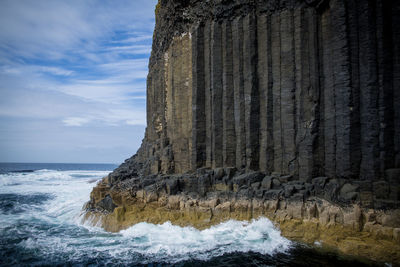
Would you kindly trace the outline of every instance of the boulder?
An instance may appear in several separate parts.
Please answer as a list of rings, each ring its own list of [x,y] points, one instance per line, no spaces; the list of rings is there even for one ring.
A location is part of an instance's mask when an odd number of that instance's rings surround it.
[[[166,181],[166,191],[168,195],[175,195],[179,190],[179,180],[176,178],[171,178]]]
[[[290,198],[295,192],[295,187],[292,185],[285,185],[284,188],[284,194],[285,198]]]
[[[274,178],[272,181],[272,188],[274,188],[275,189],[280,187],[281,185],[281,183],[278,178]]]
[[[110,195],[106,195],[103,199],[96,204],[97,208],[99,208],[110,213],[112,213],[117,206],[117,205],[114,204],[112,199]]]
[[[211,178],[209,174],[206,174],[199,177],[198,178],[198,191],[200,195],[204,196],[208,192],[212,185],[211,180]]]
[[[261,183],[261,187],[268,190],[272,188],[272,178],[273,180],[272,176],[265,176],[262,181]]]
[[[254,190],[258,190],[260,187],[261,183],[259,182],[254,182],[256,183],[252,183],[251,186],[253,189]]]
[[[267,200],[275,200],[279,199],[279,198],[283,192],[283,190],[281,189],[271,189],[273,190],[269,190],[264,193],[264,198]]]
[[[214,179],[217,181],[222,179],[222,178],[225,174],[224,168],[216,168],[214,171]]]

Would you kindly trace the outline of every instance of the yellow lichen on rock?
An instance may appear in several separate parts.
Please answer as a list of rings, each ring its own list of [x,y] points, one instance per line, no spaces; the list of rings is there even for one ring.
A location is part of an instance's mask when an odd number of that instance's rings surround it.
[[[110,193],[117,207],[111,212],[88,211],[85,218],[93,224],[101,225],[106,231],[117,232],[140,222],[159,224],[169,221],[174,225],[194,227],[198,229],[205,229],[230,219],[241,220],[249,220],[263,216],[272,220],[280,228],[282,235],[290,239],[311,244],[318,242],[325,247],[336,250],[344,254],[368,258],[376,261],[398,263],[400,262],[400,228],[397,228],[398,210],[388,212],[362,209],[357,205],[345,208],[318,198],[310,199],[305,202],[289,202],[282,200],[232,199],[228,201],[216,198],[212,199],[194,199],[184,194],[174,195],[160,195],[142,190],[138,190],[134,197],[128,192],[124,191],[107,192],[107,186],[102,182],[92,191],[92,199],[97,201]]]

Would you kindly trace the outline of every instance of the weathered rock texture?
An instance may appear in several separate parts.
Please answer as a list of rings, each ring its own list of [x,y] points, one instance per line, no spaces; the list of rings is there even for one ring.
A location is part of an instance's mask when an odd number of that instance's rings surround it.
[[[142,220],[156,222],[167,221],[204,227],[228,218],[248,219],[263,214],[280,222],[283,232],[289,236],[300,234],[304,229],[303,240],[321,240],[351,254],[366,255],[377,259],[399,262],[400,158],[400,1],[392,0],[238,0],[234,1],[160,0],[156,10],[156,22],[147,85],[147,126],[144,140],[137,154],[125,162],[94,189],[86,210],[108,229],[115,231]],[[247,208],[238,208],[243,200]]]
[[[169,173],[182,173],[202,167],[233,167],[294,175],[304,182],[319,176],[367,180],[381,180],[387,169],[400,168],[400,114],[399,25],[399,1],[365,0],[287,1],[169,1],[159,2],[148,83],[147,122],[146,138],[139,153],[146,174]]]
[[[154,175],[127,179],[116,184],[110,183],[110,177],[104,178],[94,189],[91,194],[91,200],[86,205],[85,219],[95,225],[99,225],[110,231],[118,231],[139,222],[160,223],[168,221],[181,226],[192,226],[202,229],[229,219],[246,220],[265,216],[278,223],[283,235],[289,238],[309,243],[317,242],[347,254],[365,257],[379,261],[393,263],[400,263],[400,209],[381,210],[363,207],[360,203],[347,204],[356,198],[362,184],[350,184],[344,179],[329,179],[325,177],[318,177],[309,182],[298,181],[291,175],[281,176],[277,175],[267,176],[260,172],[250,172],[238,171],[234,168],[218,168],[214,170],[200,168],[197,173],[178,175]]]

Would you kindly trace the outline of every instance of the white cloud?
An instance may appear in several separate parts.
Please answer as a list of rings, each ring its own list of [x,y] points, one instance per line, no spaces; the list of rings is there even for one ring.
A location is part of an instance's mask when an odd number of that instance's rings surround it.
[[[38,68],[43,72],[46,72],[54,75],[65,76],[69,76],[73,74],[74,72],[70,70],[66,70],[62,68],[56,67],[51,67],[43,66]]]
[[[117,41],[114,41],[114,43],[135,43],[147,40],[151,40],[153,36],[151,35],[140,35],[136,37],[131,37]]]
[[[0,42],[2,47],[15,54],[26,57],[43,57],[53,59],[66,58],[66,52],[71,52],[71,49],[90,49],[101,41],[112,37],[115,29],[131,31],[135,28],[152,32],[153,24],[153,12],[156,1],[126,1],[102,1],[98,0],[90,1],[80,1],[76,0],[64,1],[36,0],[37,1],[21,0],[17,1],[11,0],[2,0],[0,4]],[[131,41],[147,40],[149,34],[133,37]]]
[[[150,54],[151,50],[151,45],[129,45],[125,46],[116,46],[108,48],[108,50],[115,52],[121,53],[138,54]]]
[[[14,63],[11,65],[6,65],[0,66],[0,73],[7,74],[15,76],[19,76],[18,75],[22,78],[26,78],[31,75],[44,74],[49,74],[59,76],[71,76],[75,72],[61,67],[48,66],[38,65],[18,64]]]
[[[81,126],[88,123],[91,120],[87,118],[77,117],[70,117],[65,119],[64,118],[63,123],[67,126]]]
[[[5,74],[18,75],[22,73],[20,68],[16,67],[6,66],[2,66],[1,68],[1,72]]]
[[[126,124],[129,125],[145,125],[142,120],[138,120],[132,119],[134,120],[126,120]]]
[[[13,153],[13,147],[28,147],[33,144],[46,144],[50,151],[51,144],[58,144],[60,149],[74,136],[77,146],[85,145],[79,141],[83,135],[89,138],[101,133],[91,146],[96,147],[98,142],[114,148],[110,140],[118,140],[118,129],[142,129],[137,133],[130,133],[125,136],[137,136],[135,141],[130,137],[124,141],[124,145],[130,142],[139,144],[146,124],[145,96],[148,67],[148,55],[151,50],[152,31],[154,26],[154,7],[158,0],[90,0],[86,1],[76,0],[61,1],[45,0],[1,0],[0,5],[0,129],[10,122],[20,125],[17,132],[0,133],[0,147],[8,146],[8,153]],[[46,128],[46,136],[39,134],[35,137],[35,142],[28,142],[30,136],[34,134],[31,129],[39,125],[35,131],[39,132]],[[75,154],[65,155],[69,160],[75,158]],[[50,134],[57,128],[57,134]],[[19,136],[26,136],[23,141]],[[29,130],[26,121],[30,124]]]
[[[137,59],[132,59],[118,60],[120,61],[106,63],[99,65],[99,67],[108,73],[123,73],[135,71],[143,71],[143,70],[147,71],[147,65],[148,59],[146,58],[141,58]],[[131,73],[131,75],[135,75],[135,73]]]
[[[116,122],[117,121],[120,123],[125,123],[129,125],[146,125],[146,114],[144,110],[132,108],[128,108],[124,107],[125,108],[113,108],[109,110],[108,110],[107,114],[103,114],[103,119],[111,124]]]

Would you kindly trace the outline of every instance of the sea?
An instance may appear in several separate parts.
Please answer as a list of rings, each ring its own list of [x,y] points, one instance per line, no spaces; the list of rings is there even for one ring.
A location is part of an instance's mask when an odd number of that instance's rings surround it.
[[[89,199],[91,190],[98,180],[105,176],[118,166],[110,164],[0,163],[0,266],[373,266],[379,264],[345,257],[316,246],[309,246],[291,241],[281,236],[278,228],[266,218],[261,218],[248,222],[231,220],[201,231],[190,227],[175,226],[168,222],[158,225],[142,222],[117,233],[109,233],[98,227],[92,226],[82,221],[82,208]]]

